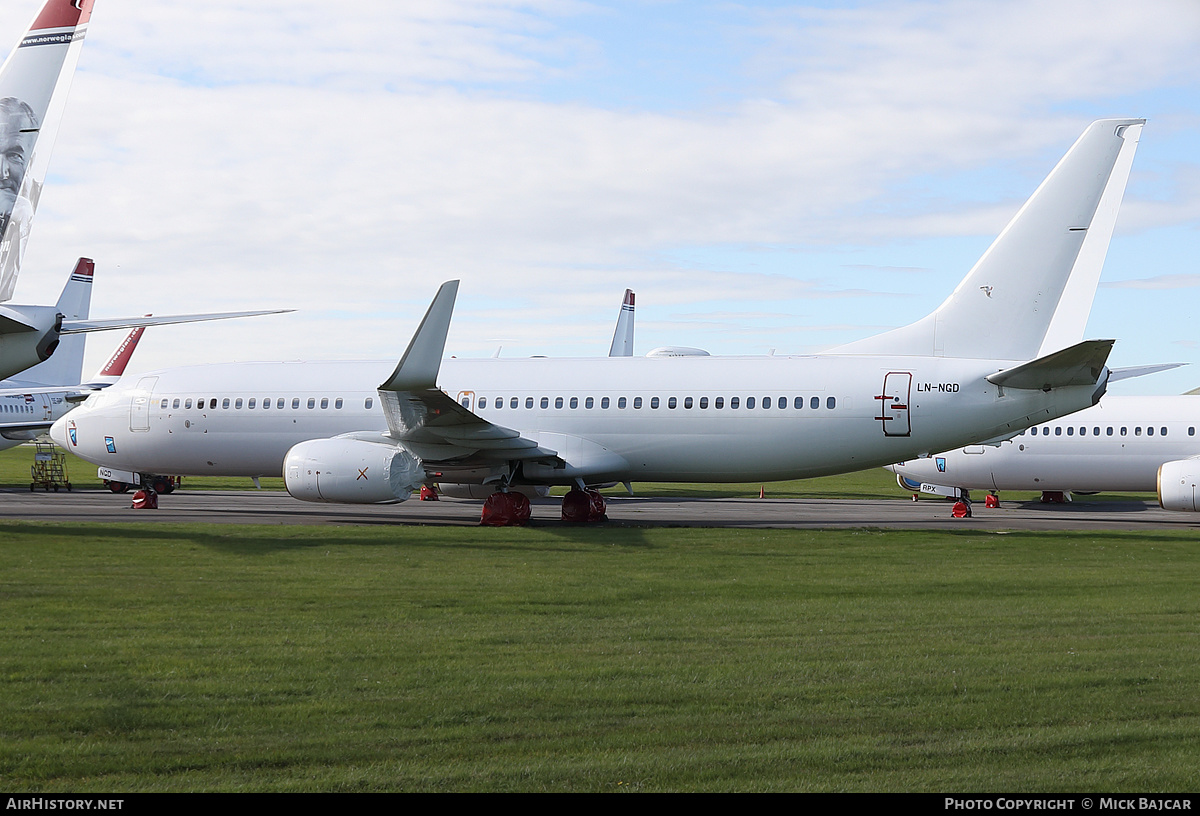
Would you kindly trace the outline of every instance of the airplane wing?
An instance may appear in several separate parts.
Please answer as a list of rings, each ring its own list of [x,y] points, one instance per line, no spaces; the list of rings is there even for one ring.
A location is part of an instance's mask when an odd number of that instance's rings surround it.
[[[294,311],[289,309],[215,313],[207,313],[180,315],[90,320],[63,320],[59,333],[65,335],[88,332],[193,322],[197,322],[284,313]]]
[[[436,382],[459,282],[449,281],[441,286],[396,369],[378,390],[389,429],[385,439],[400,443],[420,459],[427,469],[441,470],[474,469],[515,461],[536,461],[553,466],[561,464],[556,452],[539,446],[537,442],[522,437],[519,432],[488,422],[457,402],[437,387]]]

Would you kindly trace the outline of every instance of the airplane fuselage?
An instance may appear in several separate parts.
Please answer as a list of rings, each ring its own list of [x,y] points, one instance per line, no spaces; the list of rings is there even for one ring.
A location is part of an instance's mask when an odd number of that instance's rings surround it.
[[[1155,491],[1159,468],[1166,462],[1200,456],[1200,396],[1127,397],[1108,395],[1096,406],[1069,417],[1036,427],[996,446],[974,445],[941,453],[931,458],[896,463],[890,469],[914,482],[978,490],[1022,490],[1090,492],[1111,491]]]
[[[731,357],[443,360],[438,382],[442,390],[488,422],[517,431],[565,460],[567,468],[525,463],[522,481],[547,484],[586,481],[735,481],[804,478],[871,467],[1019,430],[1092,405],[1104,386],[1060,387],[1048,392],[997,387],[983,379],[1014,362],[967,359],[820,355],[793,357]],[[387,362],[221,363],[149,372],[90,397],[81,409],[56,424],[52,435],[62,446],[99,465],[135,472],[189,475],[279,476],[288,450],[299,442],[347,434],[388,433],[377,388],[394,365]],[[472,481],[486,475],[474,472],[446,480]]]

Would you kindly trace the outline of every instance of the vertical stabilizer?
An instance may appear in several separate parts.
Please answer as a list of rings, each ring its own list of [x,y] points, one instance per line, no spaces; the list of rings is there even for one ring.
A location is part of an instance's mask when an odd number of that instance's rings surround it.
[[[137,327],[130,332],[101,369],[86,383],[91,386],[105,387],[114,383],[122,376],[145,330],[145,327]]]
[[[62,336],[51,357],[19,375],[22,381],[46,385],[76,385],[81,382],[85,340],[84,334]],[[56,306],[58,313],[66,319],[87,319],[90,315],[90,304],[95,263],[91,259],[80,258],[62,291]]]
[[[1098,276],[1142,125],[1143,119],[1113,119],[1094,122],[1040,185],[946,301],[935,312],[912,324],[834,349],[835,353],[919,355],[1028,361],[1038,356],[1049,336],[1063,337],[1085,324],[1091,301],[1088,293]],[[1050,331],[1064,297],[1070,307],[1060,315],[1053,336]],[[1082,275],[1080,282],[1071,282],[1074,274]],[[1088,240],[1095,229],[1095,240]]]
[[[36,211],[48,168],[50,155],[65,106],[68,89],[77,61],[94,0],[47,0],[22,39],[0,68],[0,302],[9,301],[13,295],[33,217]]]
[[[632,290],[626,289],[622,305],[614,332],[613,338],[608,357],[633,357],[634,325],[634,308],[635,296]]]

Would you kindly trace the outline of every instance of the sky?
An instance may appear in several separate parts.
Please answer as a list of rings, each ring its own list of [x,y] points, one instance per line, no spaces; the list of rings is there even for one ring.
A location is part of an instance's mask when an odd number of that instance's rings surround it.
[[[535,0],[363,0],[342,4],[305,0],[97,1],[13,302],[51,305],[79,255],[96,259],[93,317],[293,307],[295,314],[148,330],[129,371],[227,360],[398,359],[441,281],[463,280],[446,352],[458,356],[605,355],[625,287],[637,292],[637,354],[661,345],[696,346],[718,354],[811,353],[917,320],[941,303],[1090,121],[1108,117],[1147,117],[1087,334],[1119,340],[1109,365],[1187,361],[1189,367],[1115,385],[1112,393],[1180,393],[1200,382],[1200,0],[945,0],[941,2],[718,2]],[[0,47],[11,48],[41,4],[39,0],[0,0]],[[98,367],[121,339],[113,332],[90,337],[87,368]]]

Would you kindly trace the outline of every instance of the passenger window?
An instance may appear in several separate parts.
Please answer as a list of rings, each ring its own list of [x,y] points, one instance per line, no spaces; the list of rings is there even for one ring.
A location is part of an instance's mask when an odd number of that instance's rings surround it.
[[[804,404],[803,397],[795,396],[793,403],[793,407],[796,409],[802,409]]]
[[[570,400],[570,409],[578,409],[578,398],[573,396]]]
[[[161,401],[160,406],[161,409],[166,409],[168,406],[168,402],[169,402],[167,398],[163,398]]]
[[[594,409],[594,398],[588,397],[585,401],[585,409]]]
[[[250,398],[247,404],[247,409],[252,409],[256,408],[257,404],[257,398]]]
[[[749,410],[755,407],[755,397],[748,397],[746,401],[746,408]]]
[[[642,397],[635,397],[633,401],[633,405],[634,409],[642,409]]]
[[[787,409],[787,397],[780,397],[777,401],[778,407],[781,409]]]
[[[1149,436],[1153,436],[1154,434],[1154,430],[1153,426],[1149,426],[1148,428],[1147,426],[1147,435]]]
[[[1113,434],[1113,430],[1114,430],[1112,426],[1108,426],[1106,429],[1106,435],[1108,436],[1112,436]]]
[[[836,405],[836,398],[831,396],[827,398],[826,405],[827,409],[835,409]]]
[[[699,399],[699,405],[700,409],[707,409],[709,404],[709,398],[705,396]]]
[[[656,396],[651,398],[651,402],[650,405],[651,409],[658,409],[660,402],[659,397]]]
[[[820,406],[820,400],[818,396],[813,396],[810,400],[810,409],[818,409]]]
[[[212,398],[210,401],[210,406],[209,404],[210,409],[215,409],[217,405],[217,398]]]
[[[328,398],[322,398],[321,401],[320,406],[322,410],[327,410],[329,402]]]
[[[765,410],[771,408],[772,404],[772,398],[768,396],[763,398],[762,402],[762,406]]]
[[[1164,426],[1160,428],[1160,435],[1164,437],[1167,433],[1167,428]]]
[[[335,410],[342,410],[344,402],[342,398],[338,397],[335,401]]]
[[[1142,430],[1139,425],[1139,427],[1135,427],[1134,435],[1136,436],[1140,436],[1142,431]]]
[[[730,409],[739,409],[739,397],[730,397]]]
[[[486,397],[481,397],[479,401],[479,409],[486,409],[488,401]]]
[[[1098,427],[1094,427],[1093,430],[1093,435],[1095,436],[1099,436],[1100,434],[1100,428]]]
[[[243,400],[240,398],[236,398],[234,405],[235,409],[239,409],[240,410],[243,406]]]
[[[619,409],[625,409],[627,406],[627,397],[620,397],[617,404]]]
[[[610,398],[606,397],[601,399],[601,409],[608,409],[610,406]]]
[[[555,408],[560,409],[563,407],[563,397],[557,397],[555,401]]]
[[[528,409],[532,409],[534,406],[534,399],[531,397],[527,397],[525,403],[525,407]]]
[[[1068,428],[1067,426],[1067,435],[1071,437],[1074,433],[1074,428],[1069,426]]]
[[[278,398],[276,404],[276,409],[283,409],[285,405],[285,398]],[[372,404],[371,398],[368,398],[366,402],[366,407],[370,408]]]
[[[540,407],[543,409],[547,409],[549,406],[549,401],[548,397],[542,397],[540,401]]]
[[[518,408],[519,402],[519,398],[515,397],[510,398],[510,409],[514,409]]]
[[[724,409],[724,397],[717,397],[714,401],[714,407],[717,409]]]
[[[1120,431],[1120,435],[1122,436],[1126,436],[1127,434],[1127,428],[1125,427],[1121,427]]]
[[[180,406],[180,401],[177,397],[173,400],[172,407],[177,410]]]
[[[1056,436],[1061,436],[1062,434],[1062,428],[1060,425],[1059,427],[1055,427],[1054,432]]]
[[[673,396],[668,399],[668,408],[674,410],[677,406],[677,398]]]

